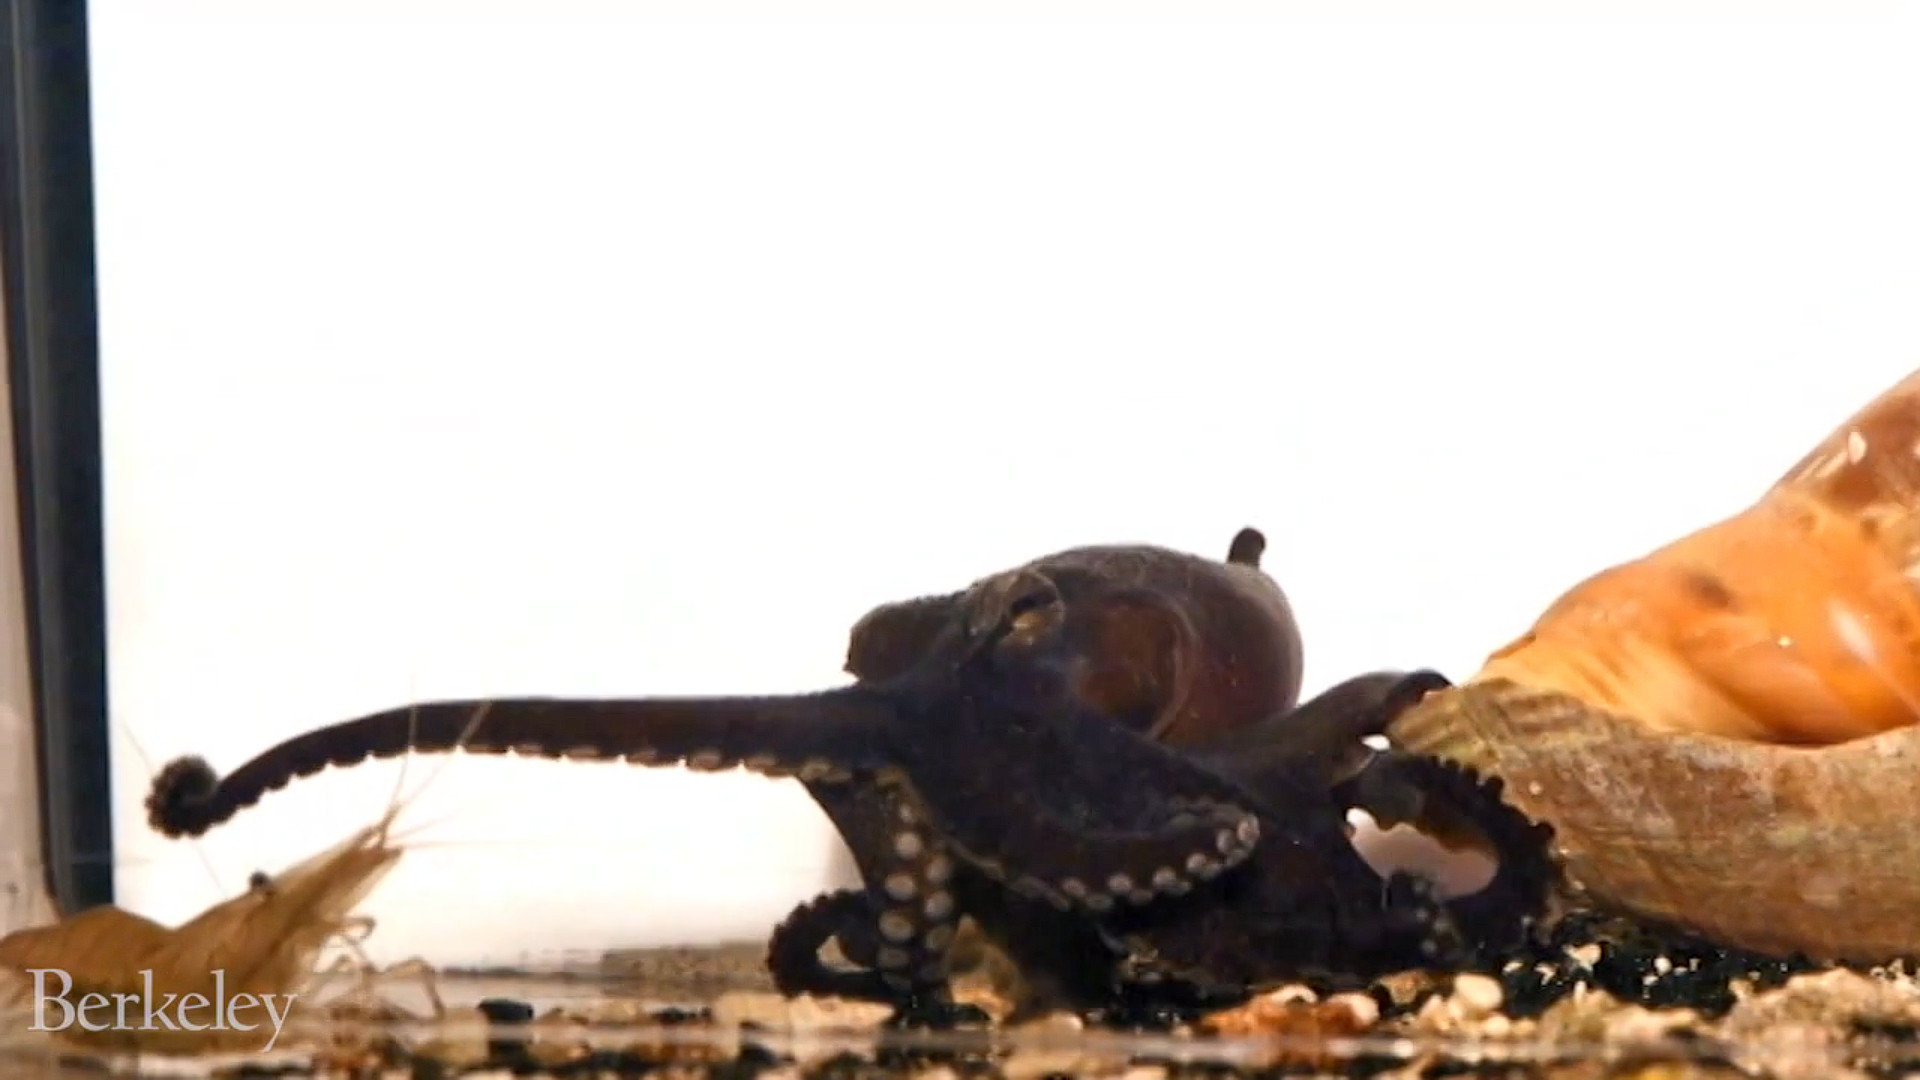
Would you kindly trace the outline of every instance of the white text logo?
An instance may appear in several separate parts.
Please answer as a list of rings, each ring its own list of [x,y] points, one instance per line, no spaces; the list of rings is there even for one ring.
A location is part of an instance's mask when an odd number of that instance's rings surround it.
[[[213,971],[213,997],[196,992],[155,994],[151,969],[141,970],[142,992],[107,993],[89,992],[70,1002],[73,980],[64,969],[25,969],[34,978],[34,1031],[60,1032],[76,1026],[86,1031],[251,1031],[271,1027],[263,1051],[272,1051],[297,994],[240,994],[226,996],[224,970]],[[265,1017],[245,1015],[254,1010],[264,1010]],[[56,982],[58,988],[49,994],[49,981]]]

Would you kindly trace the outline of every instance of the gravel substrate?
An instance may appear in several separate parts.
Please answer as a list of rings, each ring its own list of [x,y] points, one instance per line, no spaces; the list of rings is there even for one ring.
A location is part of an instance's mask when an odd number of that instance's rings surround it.
[[[1404,972],[1360,993],[1320,994],[1305,985],[1278,988],[1238,1008],[1205,1015],[1110,1019],[1057,1013],[1027,1023],[936,1032],[886,1028],[889,1009],[867,1003],[779,996],[768,988],[759,945],[629,951],[609,955],[601,971],[567,978],[446,973],[437,982],[448,1011],[438,1020],[405,1006],[380,983],[329,1002],[324,1046],[269,1062],[169,1063],[166,1073],[239,1077],[334,1075],[430,1077],[631,1076],[783,1080],[908,1076],[923,1080],[1040,1080],[1065,1076],[1157,1080],[1243,1076],[1436,1077],[1920,1077],[1920,986],[1901,968],[1854,971],[1730,954],[1693,942],[1586,919],[1569,921],[1536,949],[1488,971],[1449,976]],[[959,984],[959,996],[1002,1018],[1017,991],[1005,966],[981,962]]]

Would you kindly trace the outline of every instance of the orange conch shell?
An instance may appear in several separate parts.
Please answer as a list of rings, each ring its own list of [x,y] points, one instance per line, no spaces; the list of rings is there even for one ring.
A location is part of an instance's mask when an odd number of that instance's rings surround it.
[[[1599,902],[1690,927],[1726,943],[1764,951],[1864,961],[1920,953],[1920,756],[1920,586],[1910,572],[1920,568],[1920,372],[1914,372],[1841,425],[1745,511],[1578,583],[1462,686],[1430,697],[1397,721],[1389,734],[1406,749],[1452,759],[1506,780],[1505,795],[1518,809],[1556,828],[1555,846],[1570,879]]]
[[[1560,597],[1522,638],[1493,655],[1479,675],[1567,693],[1632,717],[1655,730],[1712,733],[1766,742],[1832,743],[1871,735],[1920,721],[1920,585],[1911,574],[1920,570],[1920,372],[1915,372],[1843,424],[1746,510],[1639,558],[1591,577]]]

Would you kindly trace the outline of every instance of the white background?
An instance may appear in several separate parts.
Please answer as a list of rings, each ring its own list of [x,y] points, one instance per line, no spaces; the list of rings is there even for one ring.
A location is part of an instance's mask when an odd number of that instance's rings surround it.
[[[1307,693],[1374,667],[1432,665],[1461,678],[1576,579],[1743,506],[1847,415],[1920,361],[1920,17],[1884,4],[1461,5],[1146,3],[785,4],[370,0],[98,0],[93,6],[114,718],[154,760],[200,751],[224,770],[294,731],[418,697],[515,693],[641,694],[802,690],[838,683],[847,627],[875,602],[943,589],[1066,545],[1135,540],[1218,554],[1241,525],[1259,525],[1308,635]],[[463,757],[416,761],[411,777],[449,766],[408,819],[439,822],[370,901],[379,957],[538,962],[564,950],[763,934],[789,907],[829,881],[836,842],[796,785],[746,777]],[[149,766],[123,738],[114,758],[121,903],[170,922],[190,914],[228,890],[328,843],[381,809],[394,768],[370,765],[295,783],[194,846],[149,835],[139,809]]]

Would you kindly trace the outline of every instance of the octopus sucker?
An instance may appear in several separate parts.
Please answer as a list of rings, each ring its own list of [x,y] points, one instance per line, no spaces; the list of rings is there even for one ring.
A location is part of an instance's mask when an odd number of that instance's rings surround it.
[[[1436,691],[1399,715],[1388,731],[1395,746],[1505,780],[1505,800],[1525,816],[1552,826],[1555,854],[1570,884],[1593,902],[1689,929],[1728,945],[1770,954],[1872,963],[1920,953],[1920,791],[1910,758],[1920,753],[1920,589],[1909,569],[1920,564],[1920,457],[1920,371],[1916,370],[1837,427],[1746,509],[1576,584],[1461,686]]]

